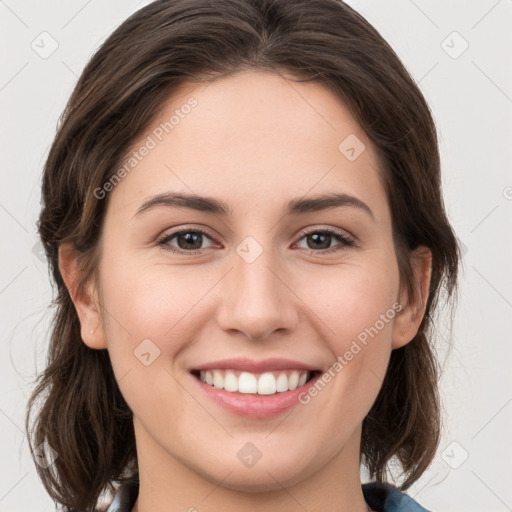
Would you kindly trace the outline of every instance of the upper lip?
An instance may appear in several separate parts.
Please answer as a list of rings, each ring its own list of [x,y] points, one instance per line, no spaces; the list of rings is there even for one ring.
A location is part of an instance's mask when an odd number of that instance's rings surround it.
[[[233,358],[231,359],[226,359],[209,362],[193,368],[193,370],[229,369],[239,370],[254,373],[260,373],[268,371],[291,369],[307,370],[312,371],[317,371],[318,369],[309,364],[289,359],[279,358],[274,358],[257,361],[246,358]]]

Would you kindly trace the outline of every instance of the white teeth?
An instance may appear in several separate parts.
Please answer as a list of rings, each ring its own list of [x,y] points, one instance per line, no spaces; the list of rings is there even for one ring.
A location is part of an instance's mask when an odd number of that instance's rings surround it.
[[[299,387],[305,384],[307,379],[307,374],[305,373],[301,373],[300,376],[297,387]]]
[[[299,380],[299,372],[295,371],[293,371],[288,380],[288,384],[289,390],[293,390],[297,388]]]
[[[279,393],[280,392],[288,391],[288,378],[285,373],[281,372],[276,380],[276,389]]]
[[[224,380],[222,374],[217,370],[213,370],[213,384],[215,388],[222,389],[224,386]]]
[[[251,373],[247,372],[242,372],[239,377],[238,391],[241,393],[257,393],[257,381],[255,375]]]
[[[234,392],[238,391],[239,383],[239,382],[233,371],[227,371],[225,375],[224,382],[224,389],[227,391]]]
[[[281,392],[292,390],[304,385],[310,376],[311,372],[303,370],[294,370],[267,372],[260,374],[242,371],[213,369],[215,370],[200,371],[199,379],[203,382],[218,389],[223,389],[229,392],[238,392],[244,394],[272,395]]]
[[[263,374],[259,377],[258,384],[258,394],[263,395],[270,395],[276,393],[276,380],[272,373],[268,372]]]

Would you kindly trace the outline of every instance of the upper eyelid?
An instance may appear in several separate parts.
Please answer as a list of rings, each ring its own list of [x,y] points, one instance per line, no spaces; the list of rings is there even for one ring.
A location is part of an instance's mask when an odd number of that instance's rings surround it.
[[[347,231],[340,228],[326,227],[325,228],[319,227],[312,227],[310,228],[304,228],[306,231],[302,231],[301,238],[311,233],[322,232],[329,232],[342,237],[347,238],[354,241],[356,237]]]
[[[215,240],[215,236],[211,235],[207,229],[202,227],[187,227],[181,228],[175,230],[158,236],[158,240],[162,240],[166,239],[171,238],[181,233],[192,232],[199,232],[209,237],[210,239]]]
[[[166,243],[178,235],[182,233],[193,232],[198,232],[203,235],[204,235],[210,239],[212,243],[217,243],[215,237],[211,236],[206,230],[195,228],[186,228],[184,229],[179,229],[175,231],[161,235],[156,240],[157,244],[162,245]],[[201,250],[203,249],[198,249]]]
[[[342,234],[350,238],[355,238],[350,232],[345,229],[332,227],[320,227],[315,226],[303,228],[302,236],[314,232],[320,232],[325,231],[332,232],[338,234]],[[212,238],[215,238],[215,236],[209,233],[209,229],[204,227],[190,226],[185,225],[185,227],[180,227],[166,234],[162,234],[159,238],[175,235],[184,232],[192,232],[196,231],[201,232]]]
[[[299,237],[295,240],[297,241],[312,233],[325,232],[333,233],[331,234],[348,240],[355,245],[356,243],[356,237],[355,237],[347,231],[340,228],[328,227],[318,227],[315,226],[306,228],[296,236]],[[218,243],[215,236],[213,236],[208,232],[207,228],[190,226],[185,226],[185,227],[176,229],[176,230],[158,237],[160,243],[173,238],[181,233],[192,232],[198,232],[208,237],[213,242]]]

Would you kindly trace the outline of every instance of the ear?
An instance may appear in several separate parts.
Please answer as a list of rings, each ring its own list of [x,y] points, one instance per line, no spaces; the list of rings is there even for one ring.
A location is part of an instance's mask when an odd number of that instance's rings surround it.
[[[88,283],[81,288],[78,285],[78,262],[77,258],[78,254],[73,245],[69,243],[60,244],[58,258],[60,272],[65,283],[78,315],[81,327],[81,338],[87,346],[93,349],[103,349],[107,348],[106,339],[104,332],[97,291],[94,282]]]
[[[429,248],[420,245],[411,256],[411,260],[414,283],[414,291],[412,295],[405,289],[401,292],[399,301],[402,306],[402,308],[396,317],[393,325],[392,340],[392,348],[394,349],[402,347],[411,341],[417,333],[424,316],[429,293],[432,265],[432,254]]]

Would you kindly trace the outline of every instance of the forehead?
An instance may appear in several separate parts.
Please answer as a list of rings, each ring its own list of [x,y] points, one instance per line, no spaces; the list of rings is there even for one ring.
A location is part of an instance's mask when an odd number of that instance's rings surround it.
[[[346,106],[321,83],[290,81],[274,73],[259,71],[246,71],[207,83],[183,83],[162,106],[144,133],[132,145],[123,163],[128,171],[112,193],[112,208],[133,213],[143,199],[151,195],[172,190],[219,197],[228,202],[237,210],[262,207],[271,208],[273,203],[284,203],[291,197],[332,192],[334,187],[338,191],[354,195],[375,205],[376,209],[385,208],[385,196],[375,149]]]

